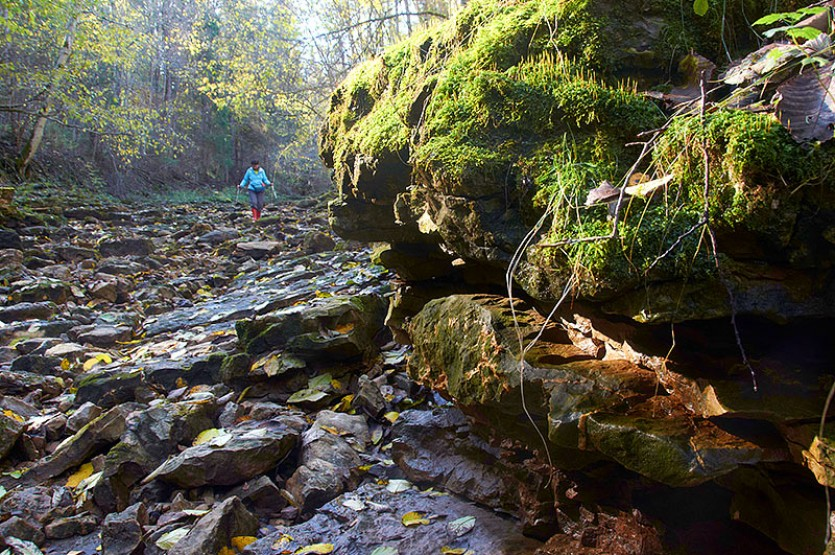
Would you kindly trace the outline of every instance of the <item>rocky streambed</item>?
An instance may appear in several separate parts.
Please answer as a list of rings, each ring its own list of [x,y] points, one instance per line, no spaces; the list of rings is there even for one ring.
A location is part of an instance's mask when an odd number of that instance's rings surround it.
[[[45,209],[39,214],[10,220],[0,234],[3,303],[0,309],[0,529],[1,553],[91,554],[373,553],[532,553],[542,545],[541,538],[523,536],[523,525],[503,501],[525,477],[534,475],[525,463],[503,460],[516,446],[499,446],[473,434],[465,417],[447,400],[410,380],[404,370],[409,347],[396,343],[384,325],[391,274],[370,262],[370,250],[331,238],[320,206],[285,205],[255,226],[233,206],[202,205],[167,209]]]

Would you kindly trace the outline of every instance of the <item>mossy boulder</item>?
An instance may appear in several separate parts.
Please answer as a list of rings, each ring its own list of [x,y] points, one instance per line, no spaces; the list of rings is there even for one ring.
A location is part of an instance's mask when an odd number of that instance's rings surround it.
[[[678,61],[692,50],[718,63],[757,45],[747,22],[767,11],[796,9],[795,2],[754,2],[711,8],[702,19],[677,2],[518,2],[510,4],[484,0],[469,4],[447,22],[420,32],[356,68],[334,92],[319,152],[333,174],[339,197],[330,205],[333,230],[347,238],[392,243],[394,249],[414,250],[415,245],[439,245],[452,257],[490,269],[505,269],[525,235],[544,212],[550,216],[532,246],[523,252],[515,280],[535,299],[551,302],[569,285],[579,297],[603,304],[608,312],[650,322],[726,317],[733,311],[781,319],[832,314],[831,265],[835,219],[835,198],[829,188],[835,167],[832,145],[808,150],[795,142],[772,115],[725,109],[709,110],[703,122],[696,111],[671,118],[643,92],[687,80],[685,62],[677,75]],[[583,206],[588,193],[602,181],[631,183],[671,175],[668,185],[653,195],[628,197],[622,205],[616,231],[607,205]],[[662,127],[666,130],[651,141],[640,158],[640,134]],[[704,225],[706,176],[710,228]]]
[[[237,322],[236,329],[240,345],[251,355],[257,355],[277,350],[281,350],[301,360],[313,360],[322,358],[340,360],[354,359],[373,354],[377,349],[372,339],[382,330],[386,307],[382,298],[377,295],[361,295],[363,296],[326,298],[313,303],[282,309],[264,316]]]

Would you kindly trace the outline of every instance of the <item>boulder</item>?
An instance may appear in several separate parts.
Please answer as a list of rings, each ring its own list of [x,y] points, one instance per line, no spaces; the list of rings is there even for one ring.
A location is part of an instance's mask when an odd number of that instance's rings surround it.
[[[252,257],[257,260],[268,256],[280,253],[282,249],[283,243],[276,241],[252,241],[248,242],[236,243],[236,248],[237,252],[243,255]]]
[[[232,539],[238,537],[250,537],[255,536],[259,525],[257,517],[248,512],[240,500],[235,497],[230,497],[217,505],[207,514],[199,519],[187,534],[168,551],[168,555],[201,555],[218,553],[225,549],[232,551]]]
[[[93,402],[103,408],[110,408],[122,403],[128,402],[135,399],[135,390],[144,384],[143,373],[142,369],[116,368],[86,373],[77,383],[75,402],[78,406],[87,402]]]
[[[102,409],[97,405],[91,402],[87,401],[77,408],[67,419],[67,428],[70,432],[75,433],[102,414]]]
[[[47,349],[44,354],[48,357],[54,357],[62,360],[66,359],[72,362],[80,362],[88,351],[88,349],[78,344],[69,342],[62,342]]]
[[[24,259],[21,251],[14,249],[0,249],[0,277],[13,281],[20,279],[23,269],[23,263]]]
[[[2,460],[10,451],[22,433],[25,426],[25,419],[21,416],[8,409],[0,412],[0,460]]]
[[[24,302],[8,306],[0,307],[0,321],[8,323],[27,320],[43,320],[48,319],[58,313],[58,308],[56,304],[50,301],[44,302]]]
[[[319,253],[333,250],[336,244],[334,240],[328,235],[321,232],[315,231],[307,234],[303,237],[302,248],[306,253]]]
[[[293,504],[297,506],[304,514],[320,507],[346,490],[349,483],[350,473],[348,469],[341,468],[323,459],[312,459],[296,469],[292,476],[288,479],[285,487]]]
[[[147,510],[144,504],[140,502],[130,506],[122,512],[108,514],[104,520],[101,533],[102,543],[102,555],[139,555],[144,551],[143,540],[144,531],[143,527],[148,525],[148,517]]]
[[[21,239],[17,232],[9,229],[4,229],[0,228],[0,249],[11,249],[22,250],[22,246]]]
[[[98,529],[98,520],[95,516],[87,514],[80,514],[72,516],[57,518],[45,526],[44,531],[47,538],[54,539],[62,539],[77,536],[87,535]]]
[[[353,297],[336,297],[309,304],[290,307],[254,319],[237,321],[236,328],[239,340],[249,354],[259,354],[280,349],[304,360],[313,359],[320,360],[324,358],[339,360],[354,359],[377,352],[379,348],[373,343],[374,336],[381,331],[385,308],[382,298],[376,295],[365,295]]]
[[[12,364],[10,369],[14,372],[27,372],[41,374],[53,375],[60,369],[61,359],[37,354],[29,354],[18,357]]]
[[[0,538],[7,538],[12,537],[31,542],[39,546],[43,545],[46,538],[40,525],[32,520],[21,518],[17,516],[12,516],[0,524]]]
[[[34,283],[27,284],[18,282],[13,285],[13,290],[10,296],[13,302],[18,303],[39,303],[47,301],[58,304],[63,304],[73,297],[71,286],[65,282],[49,278],[43,278]]]
[[[146,261],[142,261],[130,259],[113,257],[102,260],[98,267],[98,271],[102,273],[119,276],[120,275],[134,275],[139,274],[149,269],[149,265]]]
[[[240,232],[236,229],[230,228],[219,228],[202,235],[196,240],[200,243],[206,243],[213,246],[236,239],[240,236]]]
[[[89,423],[59,445],[53,453],[33,466],[20,480],[28,484],[38,484],[55,477],[70,469],[78,466],[88,461],[93,455],[105,451],[117,442],[125,430],[126,416],[130,409],[124,405],[112,409]]]
[[[310,544],[333,543],[333,552],[342,555],[366,555],[381,547],[387,547],[402,554],[417,555],[437,555],[443,546],[494,555],[514,555],[531,554],[542,544],[536,540],[523,536],[519,524],[470,503],[454,495],[427,496],[413,489],[394,494],[377,484],[365,484],[354,492],[339,497],[324,506],[312,519],[295,526],[280,526],[274,531],[250,545],[242,552],[246,555],[271,555],[277,551],[297,552]],[[401,519],[409,512],[442,517],[433,519],[422,525],[404,526]],[[475,517],[475,526],[463,534],[461,529],[449,525],[463,517]]]
[[[260,516],[265,516],[269,517],[278,513],[287,505],[286,501],[277,485],[267,476],[261,476],[246,482],[230,491],[229,496],[238,498],[251,510]]]
[[[53,250],[60,260],[69,263],[78,263],[87,260],[95,260],[97,257],[95,250],[72,245],[61,245],[55,247]]]
[[[94,490],[95,502],[107,511],[120,510],[127,506],[133,487],[160,465],[171,455],[177,453],[179,445],[189,445],[200,432],[213,428],[213,420],[218,408],[213,398],[194,400],[187,400],[175,403],[161,402],[144,410],[131,413],[126,420],[126,428],[119,443],[107,453],[101,480]]]
[[[230,486],[238,484],[275,468],[298,442],[298,433],[289,429],[278,420],[264,422],[244,423],[207,442],[188,448],[169,459],[150,474],[143,482],[147,483],[156,478],[183,488],[194,488],[206,485]]]
[[[98,249],[102,256],[106,258],[111,257],[136,256],[148,256],[154,252],[154,246],[152,240],[145,238],[121,238],[123,239],[106,240],[99,243]]]
[[[48,488],[41,486],[15,488],[0,499],[0,514],[19,517],[30,523],[29,527],[40,530],[43,524],[50,518],[53,507],[53,498],[52,491]]]
[[[76,341],[83,344],[88,344],[102,348],[113,347],[119,342],[126,342],[131,340],[133,336],[133,332],[131,328],[123,326],[99,325],[85,326],[71,330],[70,336]]]

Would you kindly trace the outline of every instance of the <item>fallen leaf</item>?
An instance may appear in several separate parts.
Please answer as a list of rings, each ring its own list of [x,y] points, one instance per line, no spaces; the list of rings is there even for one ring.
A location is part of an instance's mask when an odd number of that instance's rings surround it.
[[[91,476],[94,471],[93,465],[90,463],[85,463],[79,467],[79,469],[69,477],[66,483],[66,487],[73,489],[77,488],[80,483]]]
[[[156,540],[155,545],[162,550],[166,551],[172,548],[178,542],[188,534],[190,528],[182,527],[166,533]]]
[[[326,373],[321,375],[311,378],[308,383],[308,389],[315,390],[324,390],[330,388],[333,378],[330,373]]]
[[[399,551],[396,548],[387,546],[380,546],[375,549],[370,555],[399,555]]]
[[[450,533],[456,537],[460,537],[472,531],[476,522],[476,518],[472,516],[464,516],[448,523],[447,527]]]
[[[351,498],[345,500],[342,505],[355,511],[359,512],[367,508],[366,504],[362,500],[355,498]]]
[[[423,514],[419,512],[413,511],[414,512],[409,512],[403,515],[401,519],[402,524],[407,527],[411,527],[421,525],[426,525],[430,524],[430,520],[426,519]]]
[[[443,546],[440,551],[442,555],[474,555],[474,551],[463,548],[454,548],[447,546]]]
[[[273,550],[277,550],[281,553],[289,553],[289,551],[285,551],[285,548],[290,545],[293,541],[293,537],[286,534],[282,534],[271,546]]]
[[[307,402],[317,402],[328,396],[328,394],[322,391],[311,389],[303,389],[293,394],[287,401],[288,404]]]
[[[391,479],[386,487],[387,491],[394,493],[401,493],[408,490],[412,488],[412,484],[406,480],[398,479]]]
[[[192,445],[195,446],[208,442],[215,438],[219,437],[225,433],[223,429],[214,428],[210,428],[199,433],[194,440]]]
[[[250,544],[256,542],[257,538],[253,536],[236,536],[231,539],[231,545],[239,552],[244,550],[244,548]]]
[[[236,553],[232,548],[225,546],[219,550],[218,555],[236,555]]]
[[[354,330],[355,327],[355,323],[347,323],[345,324],[339,324],[334,327],[333,330],[341,334],[347,334]]]
[[[13,411],[9,409],[5,409],[4,411],[3,409],[3,415],[11,419],[21,423],[25,421],[25,419]]]
[[[112,357],[105,353],[100,353],[87,360],[83,365],[83,369],[85,372],[91,370],[95,366],[101,363],[106,364],[112,363]]]
[[[61,360],[60,366],[62,370],[67,371],[69,370],[71,365],[70,361],[66,358],[65,358]]]
[[[310,545],[300,548],[293,553],[296,555],[326,555],[331,553],[335,550],[333,544],[327,543],[319,543]]]
[[[383,415],[383,417],[391,423],[394,424],[399,417],[401,413],[394,411],[390,411]]]

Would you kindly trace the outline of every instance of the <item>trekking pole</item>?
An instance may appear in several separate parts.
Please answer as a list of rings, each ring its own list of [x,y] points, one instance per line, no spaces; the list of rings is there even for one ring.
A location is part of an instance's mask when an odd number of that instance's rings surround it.
[[[240,190],[240,187],[236,187],[235,205],[239,204],[238,203],[239,194]]]
[[[277,197],[274,186],[275,185],[271,185],[271,189],[273,193],[274,200],[277,201]]]

